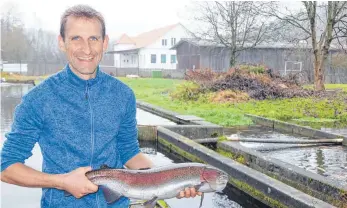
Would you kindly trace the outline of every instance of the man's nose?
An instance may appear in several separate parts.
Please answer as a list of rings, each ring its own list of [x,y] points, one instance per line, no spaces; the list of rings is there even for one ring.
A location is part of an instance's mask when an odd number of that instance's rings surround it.
[[[90,54],[91,52],[91,47],[89,42],[87,41],[85,41],[82,46],[82,51],[86,54]]]

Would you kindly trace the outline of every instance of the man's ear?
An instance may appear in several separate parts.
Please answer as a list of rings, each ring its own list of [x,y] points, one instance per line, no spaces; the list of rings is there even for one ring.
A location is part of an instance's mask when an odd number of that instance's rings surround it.
[[[105,35],[103,43],[103,52],[105,53],[108,47],[109,37],[108,35]]]
[[[59,47],[61,51],[66,52],[65,45],[65,43],[62,36],[60,34],[58,37],[58,41]]]

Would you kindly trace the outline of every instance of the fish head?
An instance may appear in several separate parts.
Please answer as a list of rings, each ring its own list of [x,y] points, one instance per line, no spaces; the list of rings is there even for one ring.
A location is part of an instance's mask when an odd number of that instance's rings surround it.
[[[201,177],[201,182],[206,183],[198,190],[201,191],[202,191],[207,188],[206,186],[208,185],[210,189],[211,189],[214,191],[222,191],[226,186],[228,182],[229,176],[228,178],[228,174],[221,170],[211,166],[206,166],[202,172]]]

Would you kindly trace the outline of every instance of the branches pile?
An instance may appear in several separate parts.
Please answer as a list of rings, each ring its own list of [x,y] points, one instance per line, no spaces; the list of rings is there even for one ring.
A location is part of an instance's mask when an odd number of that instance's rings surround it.
[[[228,73],[222,73],[200,72],[198,75],[196,71],[194,76],[190,76],[188,79],[198,84],[205,89],[216,92],[218,91],[229,90],[240,91],[248,93],[249,97],[254,99],[261,100],[268,99],[285,98],[302,97],[306,97],[314,95],[314,91],[312,90],[302,88],[295,79],[295,77],[282,77],[273,73],[269,71],[262,73],[255,73],[250,71],[244,70],[236,69],[230,69]],[[203,80],[199,80],[200,77]]]

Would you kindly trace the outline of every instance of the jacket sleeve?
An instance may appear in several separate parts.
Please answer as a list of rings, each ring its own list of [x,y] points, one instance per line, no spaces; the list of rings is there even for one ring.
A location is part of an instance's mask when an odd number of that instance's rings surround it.
[[[129,160],[140,152],[140,150],[138,140],[138,133],[136,117],[136,100],[133,91],[131,91],[131,94],[126,106],[126,111],[122,118],[122,120],[120,124],[119,131],[117,137],[117,148],[120,154],[120,158],[123,165]]]
[[[7,168],[11,165],[18,162],[23,163],[28,158],[32,155],[32,150],[35,144],[39,139],[43,124],[42,119],[42,114],[39,109],[42,109],[37,105],[30,101],[35,101],[32,99],[30,99],[24,96],[21,102],[15,109],[12,127],[10,132],[6,134],[6,139],[4,143],[3,147],[1,151],[1,172]]]

